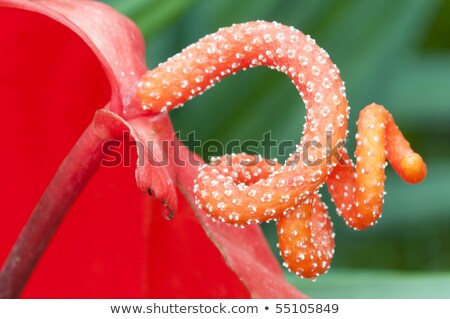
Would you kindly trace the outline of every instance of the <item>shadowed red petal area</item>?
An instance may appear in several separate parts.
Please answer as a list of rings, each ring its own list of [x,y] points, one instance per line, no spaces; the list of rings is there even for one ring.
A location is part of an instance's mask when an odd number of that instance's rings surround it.
[[[177,197],[176,192],[174,162],[173,153],[168,151],[170,144],[174,137],[173,127],[167,114],[159,114],[151,117],[142,117],[131,120],[128,124],[135,138],[140,145],[138,145],[140,154],[138,166],[136,172],[136,180],[138,188],[164,203],[167,210],[163,215],[170,220],[177,209]]]
[[[132,23],[105,5],[91,1],[41,2],[0,0],[0,39],[2,46],[0,53],[0,92],[5,130],[14,140],[3,143],[0,164],[1,197],[0,204],[0,263],[4,262],[19,233],[62,160],[92,119],[96,110],[105,106],[125,118],[134,116],[134,84],[145,70],[142,38]],[[81,194],[38,265],[22,296],[27,297],[89,298],[178,297],[299,297],[300,293],[285,282],[280,269],[266,244],[259,228],[230,231],[219,225],[209,225],[202,214],[201,220],[190,207],[190,202],[182,197],[173,223],[163,219],[159,211],[165,206],[136,189],[133,168],[121,167],[108,168],[101,167]],[[195,167],[177,169],[181,184],[187,186],[188,198],[192,199],[191,188],[196,171]],[[130,112],[121,114],[124,104]],[[162,136],[173,133],[171,126]]]

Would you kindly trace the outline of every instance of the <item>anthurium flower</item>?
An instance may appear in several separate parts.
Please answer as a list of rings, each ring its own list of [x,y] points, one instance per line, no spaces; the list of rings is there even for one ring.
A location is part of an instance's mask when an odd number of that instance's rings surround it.
[[[183,167],[174,162],[175,148],[182,158],[197,158],[177,141],[167,113],[142,113],[136,94],[137,82],[146,71],[143,39],[137,27],[129,20],[104,4],[92,1],[44,1],[0,0],[0,89],[4,136],[0,160],[1,188],[0,213],[0,262],[4,264],[0,276],[0,297],[17,297],[30,276],[22,297],[107,297],[116,298],[151,297],[228,297],[232,298],[271,297],[297,298],[304,296],[287,283],[258,226],[254,225],[241,229],[222,223],[214,223],[194,204],[193,181],[197,174],[197,166],[188,161]],[[143,153],[156,158],[169,157],[169,165],[153,166],[147,161],[133,172],[133,167],[102,167],[102,146],[105,141],[122,138],[124,132],[128,132],[134,140],[146,146],[150,140],[154,145]],[[163,148],[163,142],[172,142],[170,148]]]
[[[295,29],[276,22],[257,21],[233,25],[206,36],[156,68],[147,72],[138,85],[138,95],[142,100],[144,110],[164,112],[183,105],[185,101],[204,91],[223,78],[240,70],[260,66],[266,66],[284,73],[291,78],[305,103],[306,115],[301,141],[284,165],[242,153],[227,155],[201,167],[194,188],[196,204],[215,220],[241,227],[276,219],[279,247],[286,267],[298,276],[314,279],[328,271],[334,252],[334,234],[326,205],[322,203],[318,192],[321,186],[326,182],[337,208],[337,212],[349,226],[357,230],[363,230],[376,224],[381,215],[384,195],[385,168],[388,161],[405,182],[413,184],[421,182],[426,177],[426,166],[421,156],[414,152],[396,124],[392,116],[383,106],[373,103],[361,110],[358,122],[357,145],[355,153],[356,166],[352,162],[343,146],[347,137],[347,123],[350,108],[346,96],[346,91],[337,66],[332,63],[327,52],[318,46],[312,38]]]

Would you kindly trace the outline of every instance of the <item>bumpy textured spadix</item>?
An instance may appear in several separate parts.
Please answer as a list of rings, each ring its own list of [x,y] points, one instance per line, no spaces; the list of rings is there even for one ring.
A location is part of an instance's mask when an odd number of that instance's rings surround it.
[[[356,158],[356,173],[344,147],[334,154],[325,148],[327,135],[331,136],[332,146],[338,145],[346,139],[349,108],[339,71],[325,51],[315,44],[314,40],[291,27],[287,27],[282,24],[259,21],[236,25],[207,36],[159,66],[145,74],[138,86],[138,95],[142,102],[143,108],[149,112],[169,111],[204,91],[223,78],[242,69],[259,66],[266,66],[282,72],[289,76],[300,93],[306,107],[306,118],[301,141],[296,151],[283,166],[243,154],[228,156],[217,159],[213,164],[201,167],[194,187],[198,206],[214,219],[240,226],[277,219],[280,250],[288,268],[299,276],[314,278],[328,270],[334,251],[334,236],[325,205],[321,201],[317,191],[326,181],[340,213],[348,225],[356,229],[363,229],[374,224],[381,214],[381,205],[383,200],[385,155],[405,181],[413,183],[420,182],[426,176],[426,168],[420,156],[412,151],[393,121],[392,117],[383,107],[373,104],[361,112],[358,127]],[[308,154],[302,154],[305,144],[310,142],[324,147],[308,147]]]

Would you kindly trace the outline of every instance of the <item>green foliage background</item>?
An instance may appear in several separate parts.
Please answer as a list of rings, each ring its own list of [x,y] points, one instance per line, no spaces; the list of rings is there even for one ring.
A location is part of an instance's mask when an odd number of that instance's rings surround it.
[[[388,167],[387,192],[383,216],[377,226],[362,232],[356,232],[346,227],[334,213],[333,205],[329,205],[336,232],[336,252],[331,271],[314,283],[287,274],[289,280],[304,292],[313,297],[328,298],[450,297],[450,66],[450,0],[352,0],[346,1],[308,0],[126,0],[105,1],[127,15],[139,25],[147,41],[147,63],[151,69],[199,38],[224,26],[257,19],[272,20],[293,26],[316,39],[318,44],[327,50],[333,60],[340,68],[352,109],[350,123],[350,138],[356,133],[354,124],[361,108],[374,101],[387,106],[416,151],[422,154],[428,165],[428,177],[424,183],[414,186],[405,184]],[[175,127],[182,138],[193,129],[200,140],[216,139],[225,142],[235,139],[261,139],[264,132],[271,130],[275,140],[299,140],[304,116],[303,104],[290,80],[282,74],[263,68],[256,68],[230,77],[203,95],[187,103],[184,108],[171,112]],[[273,222],[263,226],[275,254],[278,255]],[[350,149],[354,149],[354,137],[348,144]]]

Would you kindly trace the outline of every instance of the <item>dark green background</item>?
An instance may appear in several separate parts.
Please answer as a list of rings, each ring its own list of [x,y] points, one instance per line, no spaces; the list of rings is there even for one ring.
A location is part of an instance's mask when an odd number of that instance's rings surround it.
[[[313,283],[288,275],[289,280],[311,297],[373,297],[377,298],[406,297],[450,297],[450,106],[450,0],[361,0],[343,1],[307,0],[300,1],[264,0],[105,0],[140,25],[147,42],[147,63],[151,69],[199,38],[224,26],[257,19],[272,20],[293,26],[316,39],[318,44],[327,50],[333,60],[340,68],[351,107],[349,149],[354,149],[355,122],[359,112],[365,105],[374,102],[385,105],[391,112],[415,150],[422,154],[428,165],[428,176],[424,183],[414,186],[403,183],[388,167],[386,187],[387,195],[382,218],[376,227],[362,232],[356,232],[346,227],[334,212],[334,206],[329,205],[336,232],[336,253],[330,272]],[[180,130],[181,138],[194,129],[197,138],[202,140],[215,139],[225,142],[235,139],[261,139],[264,132],[271,130],[273,137],[279,141],[285,139],[299,141],[305,108],[295,88],[285,75],[263,68],[256,68],[226,79],[205,94],[187,103],[184,108],[171,112],[176,130]],[[262,225],[276,255],[274,223]]]

